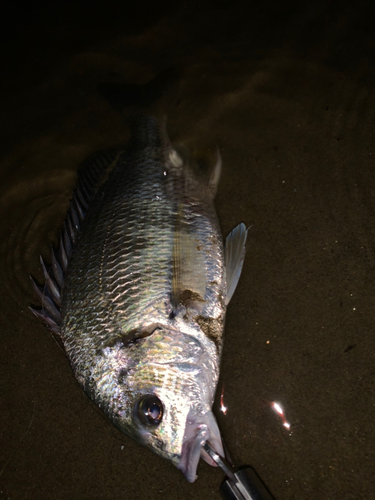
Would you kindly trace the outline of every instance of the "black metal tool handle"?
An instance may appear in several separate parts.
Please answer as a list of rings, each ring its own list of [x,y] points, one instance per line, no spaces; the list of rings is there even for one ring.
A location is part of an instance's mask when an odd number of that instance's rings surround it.
[[[224,472],[228,478],[221,484],[220,493],[223,500],[275,500],[274,498],[262,481],[253,468],[249,467],[237,469],[236,471],[226,464],[224,460],[206,443],[204,447],[205,450],[209,455]]]
[[[267,488],[257,474],[253,468],[250,467],[241,469],[234,473],[235,482],[228,478],[222,484],[220,488],[220,493],[223,500],[275,500]]]

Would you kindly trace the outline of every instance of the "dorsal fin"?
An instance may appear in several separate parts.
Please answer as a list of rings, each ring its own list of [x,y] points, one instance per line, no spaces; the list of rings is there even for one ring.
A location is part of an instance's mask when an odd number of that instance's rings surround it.
[[[51,266],[46,266],[41,256],[40,259],[45,281],[44,286],[40,286],[31,278],[32,285],[41,303],[41,308],[37,309],[30,307],[31,311],[46,324],[49,329],[56,335],[60,336],[60,312],[62,289],[71,253],[74,246],[83,220],[87,212],[90,203],[99,188],[106,179],[116,164],[119,157],[123,150],[119,148],[113,148],[91,155],[78,169],[78,182],[71,201],[61,233],[57,250],[51,248],[52,260]]]

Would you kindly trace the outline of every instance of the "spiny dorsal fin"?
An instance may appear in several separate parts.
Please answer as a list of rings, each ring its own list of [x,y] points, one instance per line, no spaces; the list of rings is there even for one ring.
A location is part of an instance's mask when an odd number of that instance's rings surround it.
[[[244,223],[241,223],[233,229],[226,238],[225,247],[225,259],[227,283],[227,292],[225,300],[226,305],[229,303],[237,286],[241,273],[245,255],[245,248],[247,236],[247,230]]]
[[[52,265],[47,267],[41,256],[40,260],[45,280],[44,286],[39,287],[30,276],[32,285],[41,303],[41,309],[29,308],[33,313],[46,324],[49,329],[56,335],[60,335],[60,313],[62,288],[70,256],[78,235],[81,225],[91,201],[116,164],[119,157],[123,150],[118,148],[112,148],[91,156],[82,164],[78,171],[78,183],[73,195],[60,236],[58,247],[56,251],[51,247]]]

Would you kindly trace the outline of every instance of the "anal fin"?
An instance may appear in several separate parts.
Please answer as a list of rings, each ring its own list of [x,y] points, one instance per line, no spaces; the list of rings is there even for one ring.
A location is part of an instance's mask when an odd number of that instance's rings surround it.
[[[215,197],[221,175],[222,167],[222,161],[220,151],[221,150],[217,149],[217,158],[216,163],[211,173],[210,179],[209,182],[209,188],[211,192],[213,197]]]

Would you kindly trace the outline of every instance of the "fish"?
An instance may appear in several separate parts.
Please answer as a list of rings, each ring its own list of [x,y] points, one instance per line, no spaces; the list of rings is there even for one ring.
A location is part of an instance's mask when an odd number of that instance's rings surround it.
[[[41,287],[31,278],[33,287],[41,303],[41,308],[31,307],[31,311],[44,322],[61,343],[79,385],[120,431],[169,461],[182,471],[189,483],[195,481],[200,457],[213,466],[217,465],[203,448],[207,442],[217,454],[224,456],[221,436],[212,408],[218,380],[226,310],[240,277],[244,260],[247,229],[242,222],[230,232],[224,245],[214,204],[214,199],[221,172],[221,158],[219,152],[215,165],[206,176],[200,174],[191,157],[172,145],[168,137],[165,122],[144,114],[131,120],[131,134],[127,146],[108,149],[89,157],[78,171],[78,180],[56,250],[52,248],[50,265],[40,258],[45,281]]]

